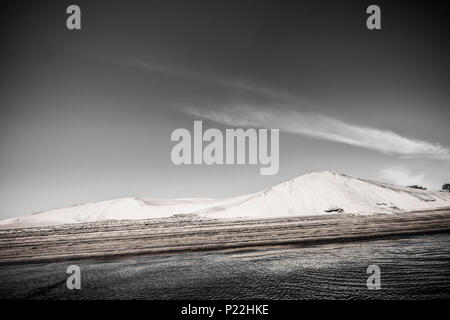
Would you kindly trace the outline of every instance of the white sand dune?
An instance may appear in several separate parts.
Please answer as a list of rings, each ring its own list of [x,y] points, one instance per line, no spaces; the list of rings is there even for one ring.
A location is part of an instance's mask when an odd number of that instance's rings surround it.
[[[427,191],[366,180],[326,171],[306,174],[257,193],[226,199],[215,200],[202,198],[169,200],[142,198],[126,198],[92,203],[45,211],[0,221],[0,225],[28,226],[33,225],[49,225],[126,219],[131,220],[170,217],[185,214],[194,214],[201,218],[230,219],[250,218],[252,219],[315,215],[334,213],[372,214],[377,213],[389,213],[450,207],[450,193]]]

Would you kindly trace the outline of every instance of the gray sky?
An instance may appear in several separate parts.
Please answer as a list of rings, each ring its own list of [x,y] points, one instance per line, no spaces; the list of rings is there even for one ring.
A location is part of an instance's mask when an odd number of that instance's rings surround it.
[[[67,1],[41,1],[35,4],[17,1],[1,10],[0,143],[0,219],[68,205],[130,196],[164,198],[199,197],[226,197],[257,191],[310,171],[331,170],[366,178],[402,184],[422,184],[435,189],[450,180],[449,81],[448,20],[442,2],[392,3],[378,1],[382,11],[382,31],[368,31],[365,26],[367,1],[270,1],[76,1],[82,11],[82,31],[68,31],[65,25]],[[204,120],[204,127],[224,129],[245,121],[250,126],[280,128],[280,170],[276,176],[260,176],[258,166],[244,165],[202,166],[174,166],[170,159],[170,133],[177,128],[193,129],[193,120]]]

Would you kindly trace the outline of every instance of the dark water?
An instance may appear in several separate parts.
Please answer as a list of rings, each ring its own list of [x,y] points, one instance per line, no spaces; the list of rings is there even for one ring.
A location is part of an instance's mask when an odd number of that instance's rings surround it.
[[[143,257],[110,261],[79,261],[45,264],[35,264],[0,267],[0,298],[60,299],[103,299],[107,298],[132,299],[336,299],[421,299],[450,298],[450,234],[436,234],[397,239],[312,246],[300,248],[276,248],[260,250],[245,250],[234,252],[218,252],[183,254],[169,256]],[[81,290],[68,290],[66,286],[66,269],[71,263],[81,267]],[[367,279],[366,268],[374,263],[381,268],[381,290],[368,290],[366,284]]]

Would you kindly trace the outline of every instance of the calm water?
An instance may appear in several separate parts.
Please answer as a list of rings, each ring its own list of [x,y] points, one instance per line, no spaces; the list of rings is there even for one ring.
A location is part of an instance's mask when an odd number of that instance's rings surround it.
[[[437,234],[407,238],[281,249],[247,250],[232,252],[199,253],[152,257],[143,257],[110,261],[76,261],[59,263],[10,266],[0,266],[0,298],[65,299],[102,299],[106,298],[141,299],[248,299],[252,298],[269,299],[411,299],[450,298],[450,234]],[[80,266],[82,275],[82,289],[71,291],[66,288],[66,269],[71,263]],[[366,286],[366,269],[371,263],[381,267],[381,290],[368,290]]]

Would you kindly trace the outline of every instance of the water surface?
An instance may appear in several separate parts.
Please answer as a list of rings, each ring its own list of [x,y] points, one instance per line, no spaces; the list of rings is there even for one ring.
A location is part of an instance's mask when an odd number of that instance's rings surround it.
[[[321,245],[292,248],[272,248],[140,257],[115,260],[91,260],[38,264],[0,266],[0,298],[56,299],[268,299],[423,299],[450,298],[450,233],[403,238]],[[82,275],[81,290],[68,290],[66,286],[66,268],[72,264],[79,265]],[[367,279],[366,268],[374,263],[381,268],[381,290],[368,290],[366,284]]]

